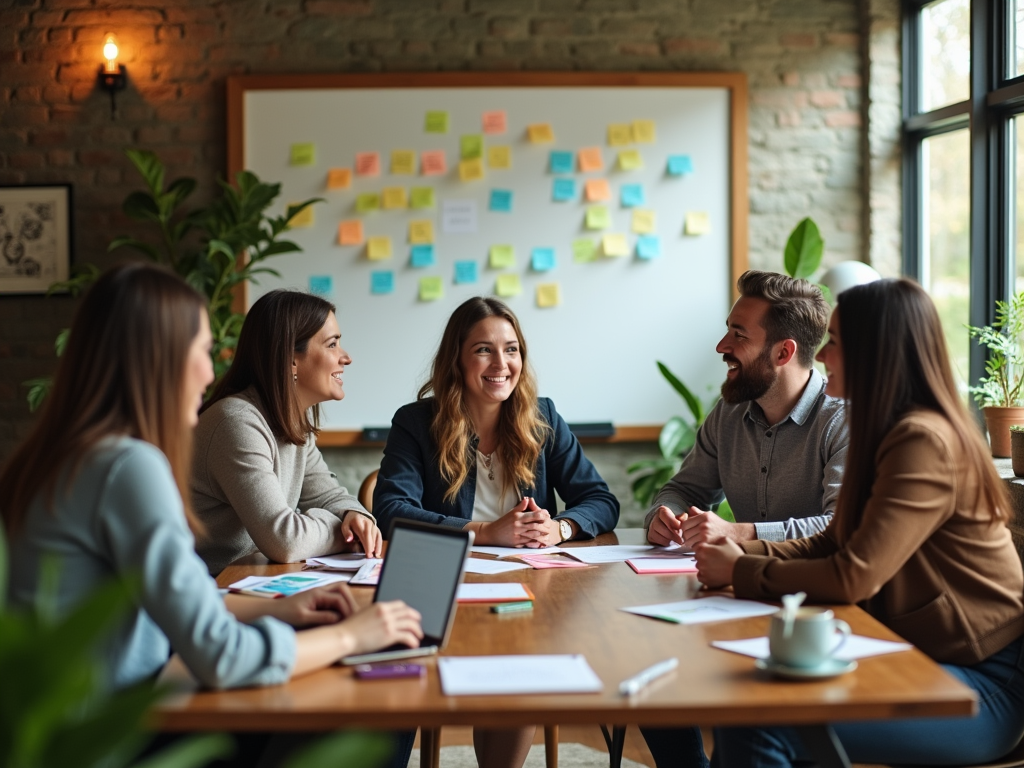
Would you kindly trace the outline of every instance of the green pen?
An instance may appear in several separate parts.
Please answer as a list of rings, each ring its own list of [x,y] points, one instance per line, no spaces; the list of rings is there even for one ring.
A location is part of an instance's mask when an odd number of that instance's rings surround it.
[[[533,610],[533,603],[530,601],[524,601],[522,602],[512,602],[496,605],[491,607],[491,611],[495,613],[500,613],[525,612]]]

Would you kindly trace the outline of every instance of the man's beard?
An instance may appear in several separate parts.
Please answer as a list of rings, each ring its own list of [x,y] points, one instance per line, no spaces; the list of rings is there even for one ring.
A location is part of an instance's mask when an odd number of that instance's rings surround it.
[[[756,400],[764,395],[777,380],[778,375],[771,363],[772,350],[771,345],[766,345],[761,354],[748,365],[741,365],[735,378],[726,380],[721,387],[722,399],[729,404],[736,404]],[[726,362],[738,362],[733,356],[727,356]]]

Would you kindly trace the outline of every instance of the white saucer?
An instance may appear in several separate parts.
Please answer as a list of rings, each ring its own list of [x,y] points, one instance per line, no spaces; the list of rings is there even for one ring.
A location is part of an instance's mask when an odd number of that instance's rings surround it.
[[[755,665],[757,669],[765,671],[782,678],[807,680],[816,680],[832,678],[855,670],[858,666],[856,660],[846,660],[830,659],[815,668],[799,668],[781,664],[770,659],[755,659]]]

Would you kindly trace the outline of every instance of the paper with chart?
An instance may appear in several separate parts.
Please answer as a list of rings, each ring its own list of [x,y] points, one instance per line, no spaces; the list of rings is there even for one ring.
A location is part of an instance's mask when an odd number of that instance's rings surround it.
[[[603,684],[583,656],[577,655],[520,655],[465,657],[444,657],[437,659],[443,693],[447,695],[545,694],[562,693],[585,693],[600,692]]]
[[[834,658],[843,661],[849,661],[874,656],[910,650],[914,647],[908,643],[888,641],[851,634],[834,654]],[[711,646],[727,651],[760,659],[769,658],[769,639],[765,636],[742,640],[712,641]]]
[[[742,600],[728,597],[715,596],[703,598],[643,606],[627,607],[620,609],[626,612],[681,624],[694,624],[762,616],[775,613],[780,609],[776,606],[753,601]]]
[[[297,573],[289,573],[276,576],[249,576],[229,585],[229,591],[254,596],[274,598],[279,597],[285,597],[332,583],[349,581],[352,577],[352,573],[313,573],[306,571]]]
[[[673,543],[669,546],[663,547],[652,545],[619,545],[565,548],[564,553],[587,564],[596,564],[618,562],[623,562],[629,559],[642,557],[647,558],[655,557],[662,558],[678,558],[692,555],[692,551]]]

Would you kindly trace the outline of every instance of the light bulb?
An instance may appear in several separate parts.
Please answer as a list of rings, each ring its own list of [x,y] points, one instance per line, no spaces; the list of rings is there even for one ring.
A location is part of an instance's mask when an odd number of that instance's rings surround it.
[[[106,61],[105,68],[107,72],[118,72],[116,61],[119,51],[115,36],[111,34],[107,35],[103,47],[103,56]]]

